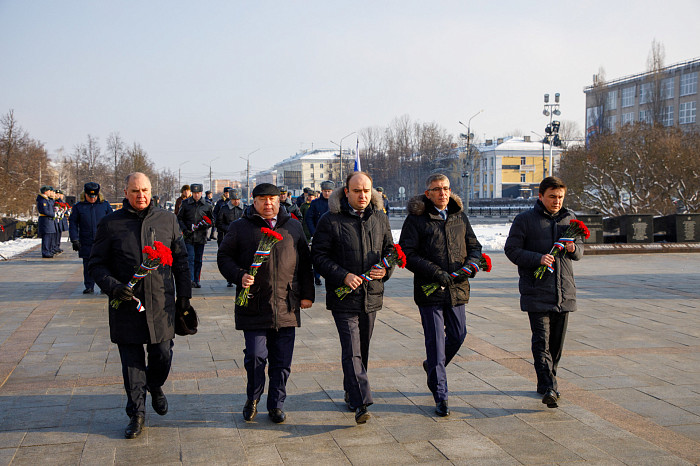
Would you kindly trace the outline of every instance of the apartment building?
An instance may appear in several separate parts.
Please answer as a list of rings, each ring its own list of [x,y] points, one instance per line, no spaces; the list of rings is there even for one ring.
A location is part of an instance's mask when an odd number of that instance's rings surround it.
[[[655,121],[666,126],[678,126],[685,130],[693,131],[700,129],[696,116],[698,100],[698,79],[700,68],[700,57],[692,60],[665,67],[656,72],[646,72],[603,82],[595,75],[593,84],[583,89],[586,96],[586,138],[600,130],[614,131],[622,125],[638,121],[650,123]]]

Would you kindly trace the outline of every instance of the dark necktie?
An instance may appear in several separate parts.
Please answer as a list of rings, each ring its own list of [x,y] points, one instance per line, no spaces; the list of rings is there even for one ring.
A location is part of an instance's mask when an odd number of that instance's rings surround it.
[[[268,224],[270,229],[271,229],[275,228],[273,226],[273,220],[271,219],[265,219]]]

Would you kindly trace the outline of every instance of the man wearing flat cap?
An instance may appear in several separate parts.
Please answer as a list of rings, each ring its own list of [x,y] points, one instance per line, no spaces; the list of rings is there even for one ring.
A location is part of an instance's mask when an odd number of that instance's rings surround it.
[[[97,226],[102,218],[111,213],[113,210],[109,203],[105,200],[100,190],[100,184],[93,182],[89,182],[84,185],[84,190],[80,197],[81,201],[74,206],[70,215],[69,238],[73,246],[73,250],[78,252],[79,257],[83,260],[84,282],[85,288],[82,294],[93,294],[95,282],[88,272],[88,264],[92,247],[97,229]]]
[[[206,203],[203,199],[203,188],[202,184],[191,184],[190,187],[192,193],[191,197],[183,201],[182,205],[177,215],[180,226],[183,232],[188,255],[188,259],[191,275],[192,287],[197,288],[201,288],[200,281],[203,254],[208,236],[208,230],[213,224],[213,205]]]
[[[44,184],[41,188],[36,200],[38,216],[38,234],[42,240],[41,246],[42,258],[52,258],[54,255],[55,239],[58,232],[57,224],[54,220],[55,216],[53,194],[53,187]]]
[[[243,416],[246,421],[252,421],[257,413],[257,406],[265,387],[265,368],[269,360],[267,407],[270,419],[276,423],[285,422],[286,415],[282,408],[286,397],[286,383],[290,374],[295,336],[295,328],[301,325],[300,309],[310,308],[315,298],[315,291],[311,275],[311,262],[309,249],[301,224],[290,216],[279,204],[279,190],[275,185],[264,183],[256,186],[253,191],[253,204],[247,207],[242,218],[231,223],[218,251],[217,259],[219,270],[227,281],[237,285],[236,296],[245,288],[249,288],[249,300],[246,306],[235,304],[235,327],[244,332],[245,348],[244,364],[247,374],[247,400],[243,409]],[[268,259],[258,269],[256,276],[250,275],[249,271],[263,234],[262,228],[268,228],[281,235],[282,239],[272,246]]]
[[[299,207],[289,199],[289,195],[287,186],[283,185],[277,187],[280,191],[280,206],[286,210],[291,216],[295,218],[301,222],[303,219],[303,217]]]

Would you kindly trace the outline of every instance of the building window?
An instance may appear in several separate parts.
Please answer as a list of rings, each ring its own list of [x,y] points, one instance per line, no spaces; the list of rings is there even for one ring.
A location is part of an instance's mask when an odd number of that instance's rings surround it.
[[[640,96],[639,103],[641,104],[645,104],[651,102],[652,98],[652,83],[645,83],[640,86]]]
[[[698,73],[694,72],[695,73],[690,73],[681,75],[680,84],[680,96],[692,95],[697,93]]]
[[[621,119],[621,125],[623,125],[633,123],[634,119],[634,114],[635,113],[632,112],[628,113],[623,113]]]
[[[688,102],[679,104],[679,124],[688,124],[696,122],[696,101]]]
[[[323,167],[323,163],[321,163],[320,166],[321,170]]]
[[[606,108],[609,110],[613,110],[617,109],[617,90],[614,90],[607,93]]]
[[[615,131],[617,123],[617,115],[611,115],[611,116],[605,118],[605,127],[610,131]]]
[[[315,168],[314,167],[313,163],[311,163],[310,166],[311,169]]]
[[[520,177],[520,181],[521,183],[525,183],[526,181],[526,174],[521,174]]]
[[[674,122],[674,106],[667,106],[663,108],[662,118],[662,122],[664,126],[673,126]]]
[[[639,121],[642,122],[646,123],[651,124],[653,120],[652,117],[652,111],[650,110],[643,110],[639,112]]]
[[[321,173],[319,174],[319,178],[323,179],[324,175],[325,174]]]
[[[670,99],[674,97],[674,78],[673,77],[662,80],[661,89],[661,95],[662,99]]]
[[[521,157],[520,165],[521,163],[521,165],[525,165],[527,164],[526,159],[526,157]]]
[[[635,88],[633,85],[632,87],[622,88],[622,108],[634,106],[635,92]]]
[[[484,174],[484,183],[487,184],[488,182],[488,178],[487,174]]]

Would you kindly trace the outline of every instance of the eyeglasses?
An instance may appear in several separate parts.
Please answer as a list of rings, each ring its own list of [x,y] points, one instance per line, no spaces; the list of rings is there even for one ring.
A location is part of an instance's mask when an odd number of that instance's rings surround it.
[[[448,192],[452,189],[449,187],[435,187],[428,190],[435,193],[439,193],[440,191],[447,192]]]

